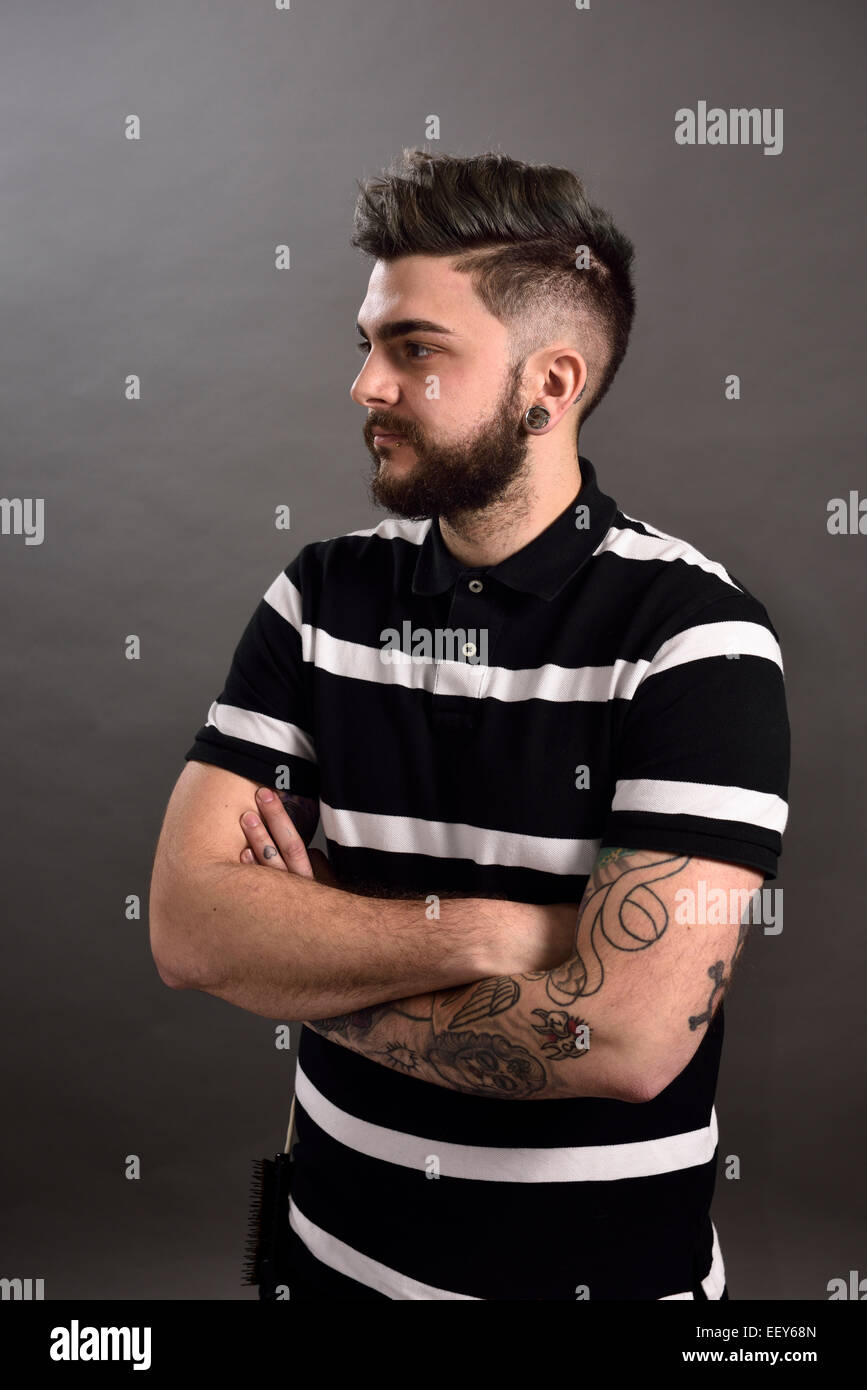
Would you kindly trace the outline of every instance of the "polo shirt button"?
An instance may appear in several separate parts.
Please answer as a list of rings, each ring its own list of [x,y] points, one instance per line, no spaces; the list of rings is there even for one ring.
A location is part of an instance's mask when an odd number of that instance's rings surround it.
[[[475,656],[477,649],[475,644],[468,642],[462,645],[462,653],[466,656]]]
[[[483,588],[483,582],[477,579],[469,580],[468,586],[471,591],[475,593],[481,592]]]

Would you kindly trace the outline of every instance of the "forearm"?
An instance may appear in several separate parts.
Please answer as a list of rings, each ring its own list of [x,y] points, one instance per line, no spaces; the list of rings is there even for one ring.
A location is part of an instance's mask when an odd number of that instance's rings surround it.
[[[475,980],[490,970],[527,967],[527,948],[516,928],[523,905],[478,898],[439,897],[433,906],[419,896],[408,900],[362,896],[294,874],[263,871],[261,867],[215,862],[188,875],[167,906],[151,901],[151,938],[155,957],[170,961],[172,985],[199,989],[262,1016],[287,1020],[344,1013],[430,990],[452,988]]]
[[[308,1026],[325,1037],[397,1072],[468,1094],[513,1100],[560,1099],[581,1096],[631,1101],[636,1098],[624,1077],[619,1052],[607,1041],[608,1031],[596,1005],[592,1027],[583,1011],[557,1007],[549,997],[548,984],[559,972],[538,971],[527,974],[491,976],[461,987],[438,990],[350,1012],[343,1016],[304,1020]]]

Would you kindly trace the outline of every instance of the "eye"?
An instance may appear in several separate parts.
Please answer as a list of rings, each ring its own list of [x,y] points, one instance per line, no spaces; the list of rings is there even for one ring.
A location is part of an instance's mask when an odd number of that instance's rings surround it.
[[[408,349],[417,349],[422,353],[430,355],[435,355],[435,350],[431,349],[424,345],[413,342],[408,342],[404,345]],[[369,352],[370,348],[370,343],[365,340],[361,340],[356,343],[357,350],[366,356]],[[415,357],[411,360],[427,360],[426,357]]]

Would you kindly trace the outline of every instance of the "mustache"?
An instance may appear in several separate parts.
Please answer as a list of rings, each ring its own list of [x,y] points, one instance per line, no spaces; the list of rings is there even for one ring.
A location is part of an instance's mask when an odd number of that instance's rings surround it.
[[[365,433],[371,438],[374,431],[392,433],[410,437],[410,432],[405,425],[392,424],[391,422],[376,420],[366,422],[365,427]]]

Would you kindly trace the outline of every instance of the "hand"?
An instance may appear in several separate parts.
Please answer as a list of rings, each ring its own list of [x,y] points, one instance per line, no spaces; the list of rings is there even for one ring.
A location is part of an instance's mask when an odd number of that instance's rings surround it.
[[[574,955],[580,903],[564,903],[537,905],[515,903],[509,906],[519,909],[518,933],[511,938],[523,957],[516,972],[541,976],[558,967]]]
[[[340,887],[326,856],[317,850],[308,850],[279,792],[266,787],[259,787],[256,792],[257,808],[252,812],[245,812],[241,819],[241,825],[249,845],[241,852],[240,859],[244,864],[257,864],[315,879],[330,886]],[[258,822],[252,826],[245,824],[245,817],[252,814]],[[270,793],[270,800],[263,800],[263,794]]]
[[[575,952],[577,930],[580,904],[576,902],[568,902],[547,905],[543,908],[547,918],[548,935],[547,940],[547,950],[550,954],[544,969],[552,969],[569,959]]]

